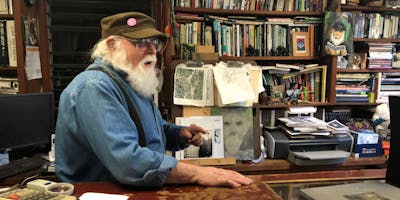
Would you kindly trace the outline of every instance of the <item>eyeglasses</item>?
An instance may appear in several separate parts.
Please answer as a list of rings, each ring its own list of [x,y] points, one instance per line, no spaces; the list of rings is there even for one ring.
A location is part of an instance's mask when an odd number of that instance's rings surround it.
[[[139,39],[135,39],[125,38],[129,41],[133,43],[136,47],[137,48],[141,50],[145,50],[151,46],[149,45],[153,45],[155,48],[157,52],[161,52],[165,49],[166,45],[166,43],[159,39],[153,38]]]

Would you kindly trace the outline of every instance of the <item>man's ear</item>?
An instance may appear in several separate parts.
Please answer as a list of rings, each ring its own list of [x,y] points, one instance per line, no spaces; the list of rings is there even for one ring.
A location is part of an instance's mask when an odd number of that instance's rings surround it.
[[[115,48],[115,42],[116,42],[115,38],[107,38],[106,41],[107,47],[112,50],[116,49]]]

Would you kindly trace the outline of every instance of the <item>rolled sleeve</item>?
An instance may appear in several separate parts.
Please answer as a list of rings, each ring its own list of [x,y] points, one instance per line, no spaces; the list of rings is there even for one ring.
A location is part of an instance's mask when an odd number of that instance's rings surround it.
[[[158,169],[153,170],[149,170],[144,176],[144,181],[146,185],[158,186],[160,187],[164,185],[166,178],[173,168],[175,168],[178,162],[175,158],[171,157],[172,156],[165,155],[163,160],[162,160],[161,164]]]

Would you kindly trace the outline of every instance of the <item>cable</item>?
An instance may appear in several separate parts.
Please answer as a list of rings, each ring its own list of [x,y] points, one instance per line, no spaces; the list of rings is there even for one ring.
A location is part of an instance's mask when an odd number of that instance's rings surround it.
[[[28,182],[27,181],[37,177],[40,175],[40,172],[36,173],[35,175],[25,178],[21,183],[17,184],[21,187],[26,183],[24,182]]]

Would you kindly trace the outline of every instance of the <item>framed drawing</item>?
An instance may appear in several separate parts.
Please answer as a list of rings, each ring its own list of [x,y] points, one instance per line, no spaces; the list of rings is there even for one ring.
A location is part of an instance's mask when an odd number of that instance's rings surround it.
[[[309,33],[307,32],[293,32],[292,37],[293,56],[310,56],[310,48]]]
[[[207,130],[207,133],[203,134],[203,144],[200,146],[189,145],[186,149],[179,151],[175,151],[175,157],[179,160],[189,159],[208,158],[224,158],[224,146],[223,123],[223,116],[193,116],[191,117],[176,117],[176,124],[183,126],[188,126],[192,124],[195,124],[202,127]]]

